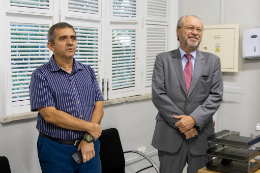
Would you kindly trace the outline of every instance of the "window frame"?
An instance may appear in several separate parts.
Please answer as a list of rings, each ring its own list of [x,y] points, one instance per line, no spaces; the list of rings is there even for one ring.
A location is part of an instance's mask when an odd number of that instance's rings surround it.
[[[109,52],[109,58],[108,58],[106,71],[108,71],[108,79],[109,77],[108,84],[109,88],[108,97],[109,100],[119,98],[132,96],[141,94],[140,87],[141,83],[140,82],[140,66],[138,62],[139,62],[139,41],[139,35],[138,26],[136,25],[128,25],[130,24],[120,25],[113,24],[111,25],[110,26],[109,33],[110,39],[109,37],[109,42],[112,43],[112,30],[127,30],[127,29],[131,30],[135,30],[136,39],[135,46],[135,87],[131,88],[122,89],[122,90],[113,91],[112,84],[112,44],[110,45]]]
[[[21,102],[17,102],[13,103],[12,100],[12,90],[11,67],[11,45],[6,43],[5,48],[5,56],[9,58],[5,58],[5,67],[9,67],[6,69],[7,73],[7,84],[5,89],[5,93],[7,93],[6,104],[6,114],[7,116],[21,113],[30,112],[30,107],[29,100]],[[10,24],[13,23],[29,24],[42,25],[49,25],[49,28],[52,24],[52,20],[44,17],[40,20],[39,21],[39,17],[33,17],[26,15],[22,15],[18,16],[8,15],[10,16],[6,16],[5,26],[5,30],[9,33],[5,35],[5,40],[10,43],[11,41],[10,36]],[[49,52],[49,56],[51,56],[52,52],[50,50]]]

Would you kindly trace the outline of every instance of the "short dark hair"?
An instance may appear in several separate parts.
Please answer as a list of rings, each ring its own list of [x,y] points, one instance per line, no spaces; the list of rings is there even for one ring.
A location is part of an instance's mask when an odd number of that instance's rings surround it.
[[[73,26],[65,22],[60,22],[58,23],[57,23],[53,25],[52,25],[48,31],[48,36],[47,34],[48,42],[51,42],[54,46],[54,41],[56,36],[55,33],[55,29],[58,29],[69,28],[73,29],[73,30],[76,36],[76,33],[73,27]]]
[[[194,15],[186,15],[184,16],[183,16],[179,19],[177,24],[177,28],[181,28],[184,22],[184,19],[187,17],[194,17],[200,20],[201,22],[200,18],[198,16]],[[179,42],[179,38],[177,35],[177,39]],[[202,24],[202,28],[203,28],[203,24],[201,21]]]

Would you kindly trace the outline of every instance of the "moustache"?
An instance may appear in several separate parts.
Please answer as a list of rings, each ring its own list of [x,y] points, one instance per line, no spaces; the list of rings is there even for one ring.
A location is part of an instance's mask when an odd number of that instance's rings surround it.
[[[198,40],[200,38],[197,36],[188,36],[188,38],[194,38]]]

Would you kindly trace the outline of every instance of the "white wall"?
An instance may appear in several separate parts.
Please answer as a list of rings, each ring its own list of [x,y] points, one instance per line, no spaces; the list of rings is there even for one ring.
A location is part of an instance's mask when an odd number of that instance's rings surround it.
[[[227,129],[241,132],[241,135],[248,136],[252,133],[257,122],[260,122],[260,84],[260,60],[244,60],[242,57],[242,33],[244,29],[260,27],[260,9],[259,11],[260,4],[260,0],[224,0],[225,4],[225,17],[224,24],[239,24],[240,28],[240,36],[239,59],[239,73],[222,73],[225,86],[239,87],[243,89],[232,90],[228,88],[224,88],[224,100],[220,112],[222,117],[221,118],[222,129]],[[182,15],[194,14],[200,17],[205,25],[216,25],[220,24],[220,4],[221,0],[182,0]]]
[[[105,106],[104,110],[105,114],[101,124],[102,128],[105,129],[114,127],[118,129],[123,147],[123,151],[132,150],[136,150],[139,146],[144,146],[147,148],[147,152],[156,151],[151,145],[151,142],[155,124],[155,118],[157,111],[153,105],[150,98],[146,100],[124,103],[113,105]],[[10,123],[0,124],[0,156],[5,156],[9,159],[11,167],[13,173],[40,173],[41,171],[38,160],[36,144],[37,142],[38,132],[36,128],[36,118],[12,122]],[[141,162],[133,163],[126,167],[126,172],[131,173],[149,165],[148,162],[142,161]],[[130,158],[136,157],[136,155],[126,154],[126,160]],[[152,169],[148,169],[143,173],[151,173],[156,172]],[[158,164],[158,159],[156,154],[153,158]]]

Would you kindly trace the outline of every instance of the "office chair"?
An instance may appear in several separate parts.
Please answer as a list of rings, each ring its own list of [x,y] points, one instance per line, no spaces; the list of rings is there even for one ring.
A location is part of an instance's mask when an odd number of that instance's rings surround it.
[[[2,156],[0,156],[0,173],[11,173],[11,171],[8,159],[6,157]]]
[[[136,172],[137,173],[152,167],[159,173],[159,169],[155,162],[148,156],[145,154],[138,151],[129,151],[123,152],[123,150],[118,131],[114,128],[109,129],[103,130],[101,135],[99,138],[101,144],[100,147],[100,156],[102,168],[102,173],[125,173],[125,162],[124,153],[134,153],[138,154],[150,162],[153,165],[144,168]]]

